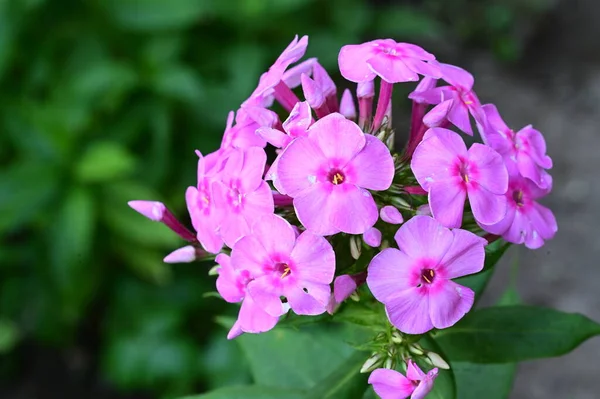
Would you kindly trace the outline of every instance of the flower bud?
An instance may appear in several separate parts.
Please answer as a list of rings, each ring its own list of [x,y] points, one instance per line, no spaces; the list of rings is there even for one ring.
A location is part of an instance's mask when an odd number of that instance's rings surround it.
[[[397,331],[396,331],[392,334],[391,341],[397,344],[402,344],[403,340],[403,339],[399,332]]]
[[[359,259],[362,250],[361,245],[360,238],[357,236],[352,236],[350,239],[350,249],[352,258],[356,260]]]
[[[408,348],[411,353],[418,356],[422,356],[424,353],[423,349],[419,345],[415,343],[415,344],[410,345]]]
[[[364,363],[360,370],[360,373],[367,373],[372,371],[378,368],[382,363],[382,357],[380,353],[374,352],[370,358]]]
[[[217,264],[210,269],[209,270],[208,274],[209,276],[213,276],[218,275],[218,270],[220,267],[221,266]]]
[[[438,354],[434,352],[428,352],[426,356],[428,360],[428,361],[432,366],[437,367],[443,369],[450,369],[450,367],[446,361]]]

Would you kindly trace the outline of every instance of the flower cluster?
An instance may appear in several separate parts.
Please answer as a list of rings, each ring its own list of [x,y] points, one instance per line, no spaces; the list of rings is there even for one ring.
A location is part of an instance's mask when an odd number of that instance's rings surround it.
[[[165,257],[166,262],[188,262],[213,256],[218,264],[216,288],[226,302],[242,302],[238,317],[228,336],[269,331],[289,311],[303,316],[334,312],[366,282],[365,296],[383,303],[394,337],[390,347],[402,362],[385,362],[386,368],[374,369],[369,381],[381,398],[422,398],[431,390],[438,368],[425,373],[411,359],[426,355],[422,349],[402,349],[407,337],[450,327],[472,309],[475,293],[452,279],[482,271],[486,244],[499,239],[537,249],[558,231],[553,213],[537,201],[552,189],[552,180],[547,171],[552,167],[542,134],[530,126],[515,132],[506,125],[493,104],[482,105],[474,90],[473,75],[459,67],[438,62],[435,57],[418,46],[388,39],[341,47],[339,54],[339,71],[346,80],[356,83],[356,100],[348,88],[339,96],[334,81],[314,57],[302,62],[308,43],[307,36],[295,39],[260,78],[257,88],[235,113],[229,115],[220,149],[207,155],[198,154],[198,180],[184,195],[195,233],[185,228],[161,202],[133,201],[129,204],[143,215],[167,225],[190,244]],[[392,93],[396,83],[419,82],[409,96],[413,103],[409,139],[402,152],[394,153],[394,132],[392,128]],[[466,146],[461,134],[473,136],[477,130],[482,142]],[[429,352],[430,366],[448,367],[438,355]],[[405,375],[390,369],[401,364]],[[377,352],[369,365],[380,364]],[[271,110],[276,102],[284,114]]]

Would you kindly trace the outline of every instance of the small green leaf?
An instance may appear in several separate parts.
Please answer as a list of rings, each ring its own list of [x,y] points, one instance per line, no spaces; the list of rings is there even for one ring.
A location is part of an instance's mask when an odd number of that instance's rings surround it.
[[[247,359],[255,382],[261,385],[289,388],[304,389],[312,387],[333,370],[345,363],[355,351],[352,347],[345,343],[344,339],[350,331],[339,326],[328,325],[316,327],[306,327],[298,331],[290,329],[277,328],[266,333],[258,334],[244,334],[236,339]]]
[[[479,363],[499,363],[516,362],[530,359],[559,356],[567,353],[592,336],[600,335],[600,325],[583,315],[566,313],[550,309],[518,305],[486,308],[475,311],[469,314],[453,327],[438,332],[435,339],[451,360]]]
[[[0,319],[0,355],[8,352],[16,345],[20,338],[19,330],[16,324],[9,320],[5,319]]]
[[[87,149],[79,163],[76,167],[76,174],[79,180],[86,183],[95,182],[103,182],[121,178],[126,176],[133,171],[135,164],[135,158],[123,147],[116,143],[110,142],[96,142]]]
[[[361,399],[368,386],[368,374],[360,373],[360,369],[369,355],[363,352],[357,352],[346,360],[342,366],[336,369],[327,377],[321,381],[306,394],[305,399],[317,398],[324,399]]]
[[[184,397],[179,399],[305,399],[304,395],[302,391],[254,385],[250,386],[246,386],[226,387],[200,395]]]
[[[516,368],[516,363],[496,364],[477,364],[465,362],[453,362],[451,366],[455,376],[457,385],[457,397],[461,399],[508,399],[511,391]]]

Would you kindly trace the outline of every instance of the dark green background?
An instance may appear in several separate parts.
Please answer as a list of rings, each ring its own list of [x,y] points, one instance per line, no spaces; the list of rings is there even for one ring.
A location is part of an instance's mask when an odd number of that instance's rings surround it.
[[[214,278],[207,277],[208,264],[166,265],[161,260],[170,251],[184,244],[164,227],[146,220],[125,206],[129,199],[154,199],[166,202],[185,222],[184,189],[195,182],[195,148],[207,153],[218,147],[228,111],[235,110],[254,88],[260,75],[297,33],[311,35],[307,56],[315,56],[332,72],[340,46],[384,36],[417,43],[457,63],[464,49],[477,48],[494,53],[499,63],[518,60],[527,37],[527,26],[546,12],[550,1],[478,1],[458,0],[402,1],[330,0],[62,0],[0,0],[0,396],[25,392],[36,398],[158,398],[189,394],[250,379],[236,346],[226,343],[225,330],[214,323],[215,314],[235,314],[236,308],[205,294],[214,290]]]

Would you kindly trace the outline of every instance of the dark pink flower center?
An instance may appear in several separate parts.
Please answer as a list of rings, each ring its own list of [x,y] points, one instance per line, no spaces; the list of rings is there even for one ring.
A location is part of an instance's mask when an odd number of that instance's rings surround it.
[[[468,165],[464,162],[459,166],[459,174],[461,178],[465,183],[469,183]]]
[[[432,284],[435,278],[435,271],[432,269],[423,269],[421,272],[421,280],[422,284]]]
[[[341,170],[337,169],[332,169],[328,174],[327,178],[329,182],[330,182],[335,185],[337,185],[341,184],[346,180],[346,176],[345,175]]]
[[[281,274],[280,278],[282,279],[290,275],[291,271],[291,270],[288,264],[283,262],[279,262],[274,265],[275,272]]]

